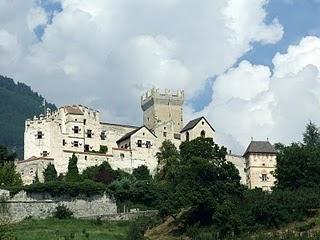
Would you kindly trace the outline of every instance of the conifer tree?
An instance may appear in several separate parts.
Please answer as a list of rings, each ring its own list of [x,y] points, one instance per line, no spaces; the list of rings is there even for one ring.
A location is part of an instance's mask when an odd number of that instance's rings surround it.
[[[44,171],[44,181],[47,182],[52,181],[56,181],[57,179],[57,172],[53,164],[50,163]]]
[[[74,153],[70,159],[69,158],[68,171],[66,175],[66,178],[65,178],[67,182],[76,182],[80,180],[79,170],[78,169],[77,164],[78,160],[75,154]]]
[[[305,132],[303,134],[303,141],[305,145],[314,147],[315,146],[320,146],[320,132],[318,127],[311,121],[307,124]]]

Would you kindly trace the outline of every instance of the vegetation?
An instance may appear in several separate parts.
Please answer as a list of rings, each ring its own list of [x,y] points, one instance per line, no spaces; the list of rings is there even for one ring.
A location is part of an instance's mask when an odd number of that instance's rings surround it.
[[[56,181],[58,177],[57,176],[57,172],[53,164],[49,163],[49,164],[46,169],[45,169],[43,173],[44,177],[44,180],[45,182]]]
[[[67,182],[78,182],[80,179],[79,171],[77,165],[78,160],[74,153],[70,159],[69,158],[68,171],[65,177],[65,178]]]
[[[0,75],[0,97],[1,101],[0,110],[0,130],[1,134],[0,139],[0,145],[6,146],[11,150],[17,152],[20,159],[23,155],[23,140],[25,121],[27,118],[31,118],[35,115],[44,114],[44,109],[43,104],[44,98],[40,95],[32,91],[30,87],[22,83],[16,83],[11,79]],[[55,105],[46,102],[46,107],[56,111]],[[0,150],[1,153],[1,147]]]
[[[1,228],[0,231],[0,239],[35,240],[50,240],[54,239],[65,240],[70,240],[74,239],[79,240],[128,240],[127,236],[130,222],[114,222],[100,221],[99,225],[95,220],[81,220],[72,218],[66,219],[50,218],[39,220],[27,219],[20,223],[7,226],[2,233],[7,237],[1,238]]]
[[[73,212],[69,210],[66,206],[62,205],[58,205],[60,206],[57,206],[55,212],[53,214],[54,217],[60,219],[68,219],[72,217],[73,213]]]
[[[16,172],[15,166],[13,162],[9,161],[10,162],[3,162],[1,167],[1,164],[0,167],[0,186],[7,187],[12,187],[16,186],[17,187],[22,186],[22,180],[20,174]]]

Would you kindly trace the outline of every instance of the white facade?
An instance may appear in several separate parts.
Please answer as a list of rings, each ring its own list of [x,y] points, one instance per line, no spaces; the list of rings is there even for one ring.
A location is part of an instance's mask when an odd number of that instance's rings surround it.
[[[143,116],[144,126],[141,127],[101,122],[99,111],[93,110],[81,105],[64,106],[53,112],[47,111],[46,116],[42,115],[26,120],[24,138],[24,160],[17,163],[17,168],[19,172],[32,168],[33,173],[37,172],[41,181],[43,178],[42,173],[48,162],[53,162],[58,173],[66,174],[69,159],[74,152],[78,159],[78,167],[80,172],[88,167],[100,164],[107,160],[113,169],[119,169],[129,172],[141,165],[146,165],[153,175],[156,171],[158,163],[156,155],[164,140],[170,140],[178,148],[182,141],[192,140],[198,137],[206,137],[215,139],[215,131],[206,118],[202,117],[192,120],[183,127],[182,107],[184,99],[184,91],[179,91],[172,93],[167,90],[163,92],[153,89],[141,97],[141,106],[143,110]],[[235,164],[239,171],[243,184],[247,177],[244,173],[245,165],[245,158],[234,155],[227,155],[227,160]],[[24,183],[30,183],[35,175],[26,174],[22,176]],[[99,151],[107,146],[108,152]],[[254,165],[250,164],[251,169],[254,169]],[[251,176],[254,171],[249,170]]]
[[[274,173],[276,169],[277,160],[276,157],[276,151],[272,145],[267,141],[252,141],[249,145],[244,155],[246,163],[246,180],[247,186],[251,189],[256,188],[260,188],[266,191],[271,191],[274,185],[276,180],[274,176]]]

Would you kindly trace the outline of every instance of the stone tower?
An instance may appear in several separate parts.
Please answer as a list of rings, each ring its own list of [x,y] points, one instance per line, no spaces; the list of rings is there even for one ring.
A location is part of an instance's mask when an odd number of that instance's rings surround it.
[[[158,89],[153,88],[146,93],[141,97],[141,105],[143,112],[143,122],[145,126],[154,131],[156,127],[163,124],[169,122],[173,122],[174,132],[179,133],[183,126],[183,112],[184,94],[184,90],[179,90],[175,92],[170,92],[172,91],[166,89],[163,93]]]

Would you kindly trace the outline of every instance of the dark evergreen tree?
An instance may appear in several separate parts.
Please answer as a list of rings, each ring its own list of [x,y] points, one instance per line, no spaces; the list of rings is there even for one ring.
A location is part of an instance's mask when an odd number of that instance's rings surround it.
[[[65,180],[68,182],[75,182],[80,181],[80,177],[79,172],[77,165],[78,160],[75,154],[74,153],[70,159],[69,158],[68,171],[66,175]]]
[[[17,155],[15,155],[17,154],[10,151],[4,146],[0,145],[0,166],[4,164],[5,163],[3,162],[14,161]]]
[[[148,166],[142,165],[138,167],[133,170],[133,175],[135,176],[137,180],[150,180],[151,178],[150,172],[148,168],[146,167]]]
[[[318,127],[311,121],[307,124],[305,132],[303,134],[303,141],[305,145],[313,147],[316,146],[320,146],[320,132]]]
[[[46,168],[43,173],[44,177],[44,181],[46,182],[55,181],[57,180],[57,172],[53,164],[50,163]]]

